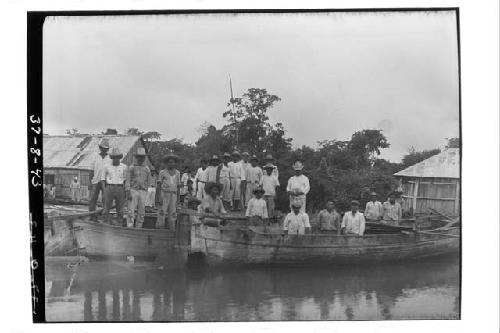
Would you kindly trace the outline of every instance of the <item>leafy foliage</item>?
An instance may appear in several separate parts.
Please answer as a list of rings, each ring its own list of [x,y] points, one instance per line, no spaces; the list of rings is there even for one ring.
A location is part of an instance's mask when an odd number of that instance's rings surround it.
[[[441,152],[441,150],[439,149],[426,150],[420,151],[416,151],[414,147],[410,147],[408,154],[403,156],[401,165],[401,169],[403,169],[420,162],[428,158]]]

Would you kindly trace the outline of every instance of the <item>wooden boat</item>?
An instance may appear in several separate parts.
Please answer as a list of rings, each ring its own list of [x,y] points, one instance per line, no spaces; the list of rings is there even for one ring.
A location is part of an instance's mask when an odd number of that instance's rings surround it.
[[[355,235],[317,234],[295,235],[284,235],[279,231],[279,227],[271,228],[263,226],[249,226],[243,227],[230,223],[223,226],[217,226],[206,222],[194,213],[190,216],[191,224],[191,236],[190,253],[203,257],[209,265],[221,264],[339,264],[365,262],[391,261],[417,259],[459,252],[460,245],[459,228],[442,229],[437,232],[429,231],[412,231],[407,228],[390,230],[385,233],[366,234],[362,237]]]

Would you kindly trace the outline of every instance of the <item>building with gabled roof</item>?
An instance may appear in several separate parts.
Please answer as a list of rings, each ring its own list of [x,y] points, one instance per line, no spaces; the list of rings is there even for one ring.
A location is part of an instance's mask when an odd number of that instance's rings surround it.
[[[403,209],[413,214],[425,214],[432,208],[444,214],[457,217],[460,213],[460,148],[447,148],[441,152],[427,159],[398,172],[393,175],[400,180],[403,200]]]
[[[103,138],[107,138],[111,148],[118,147],[123,154],[122,164],[131,165],[134,161],[134,154],[140,146],[147,149],[144,142],[140,136],[126,135],[86,135],[64,136],[57,136],[43,135],[43,152],[44,184],[56,187],[56,197],[61,198],[71,198],[70,185],[76,175],[80,181],[80,198],[87,201],[89,194],[89,189],[91,177],[91,162],[94,155],[99,152],[99,143]],[[154,169],[150,160],[147,156],[145,163],[150,169]]]

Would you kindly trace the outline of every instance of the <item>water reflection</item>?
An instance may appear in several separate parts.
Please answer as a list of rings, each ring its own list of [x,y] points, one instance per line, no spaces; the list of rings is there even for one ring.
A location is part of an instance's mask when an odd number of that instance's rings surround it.
[[[447,258],[423,263],[376,265],[358,267],[286,268],[240,268],[231,270],[203,271],[181,271],[169,272],[150,269],[146,266],[133,265],[117,262],[89,262],[72,271],[64,265],[51,264],[46,267],[47,284],[51,285],[46,302],[47,321],[237,321],[260,320],[357,320],[380,319],[457,319],[459,314],[459,266],[457,260]]]

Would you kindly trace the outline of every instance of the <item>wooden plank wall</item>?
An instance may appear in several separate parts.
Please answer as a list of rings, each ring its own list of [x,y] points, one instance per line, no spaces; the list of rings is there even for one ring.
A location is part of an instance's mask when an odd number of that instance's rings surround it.
[[[403,209],[413,214],[422,214],[427,212],[430,207],[443,213],[454,216],[458,216],[460,203],[459,200],[459,180],[450,178],[408,178],[403,180]]]

